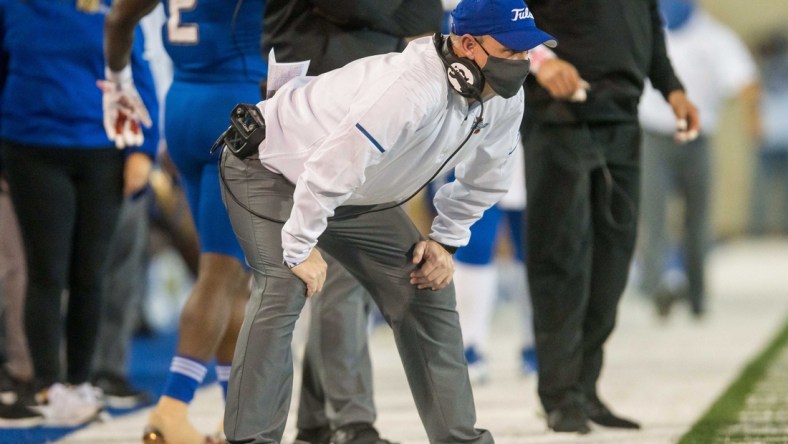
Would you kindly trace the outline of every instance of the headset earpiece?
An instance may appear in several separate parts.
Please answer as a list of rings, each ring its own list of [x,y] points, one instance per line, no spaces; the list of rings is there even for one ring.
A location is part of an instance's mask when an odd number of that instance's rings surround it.
[[[445,38],[440,34],[436,33],[433,38],[436,49],[447,71],[447,79],[450,86],[461,95],[464,97],[480,100],[482,91],[485,84],[485,79],[478,65],[472,60],[456,56],[451,48],[451,39]]]

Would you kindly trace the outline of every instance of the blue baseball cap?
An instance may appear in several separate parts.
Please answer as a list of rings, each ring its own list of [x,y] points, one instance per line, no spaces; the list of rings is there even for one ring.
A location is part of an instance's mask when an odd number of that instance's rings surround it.
[[[537,28],[532,14],[523,0],[461,0],[451,14],[452,19],[451,30],[452,34],[461,35],[468,34],[476,36],[489,35],[507,48],[517,51],[529,50],[541,44],[554,48],[558,44],[554,37]]]

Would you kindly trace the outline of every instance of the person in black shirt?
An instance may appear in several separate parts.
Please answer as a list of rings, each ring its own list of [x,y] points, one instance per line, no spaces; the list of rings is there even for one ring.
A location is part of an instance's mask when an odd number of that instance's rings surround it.
[[[588,420],[608,427],[639,428],[637,423],[614,415],[600,400],[596,388],[603,361],[603,345],[614,328],[619,300],[625,286],[636,237],[640,172],[640,132],[637,107],[646,77],[663,94],[677,116],[677,139],[686,140],[697,135],[700,126],[697,110],[687,98],[667,56],[657,0],[530,0],[528,4],[538,26],[556,37],[559,43],[554,53],[533,55],[532,60],[536,73],[525,82],[525,115],[522,132],[526,158],[526,184],[529,209],[526,235],[528,279],[532,295],[539,375],[538,391],[550,428],[555,431],[589,433]]]
[[[308,75],[318,75],[341,67],[359,58],[402,50],[406,45],[406,38],[439,31],[443,12],[441,2],[436,0],[392,0],[383,2],[376,0],[268,0],[266,7],[263,42],[264,57],[268,56],[268,50],[275,48],[277,61],[286,62],[310,60]]]

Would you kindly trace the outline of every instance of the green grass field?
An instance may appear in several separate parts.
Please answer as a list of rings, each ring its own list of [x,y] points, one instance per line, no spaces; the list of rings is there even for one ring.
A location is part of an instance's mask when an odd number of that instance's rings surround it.
[[[763,444],[788,443],[788,319],[784,326],[773,340],[742,372],[727,390],[716,401],[687,434],[682,437],[678,444],[731,443]]]

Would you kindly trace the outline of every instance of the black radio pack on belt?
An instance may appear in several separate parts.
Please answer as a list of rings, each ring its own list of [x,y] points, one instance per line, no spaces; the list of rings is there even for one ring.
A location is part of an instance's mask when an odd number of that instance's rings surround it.
[[[230,116],[230,125],[226,131],[222,133],[213,145],[211,149],[211,153],[215,152],[217,148],[224,144],[233,155],[242,160],[258,152],[258,146],[265,138],[265,122],[259,108],[252,104],[238,104],[233,109]]]

